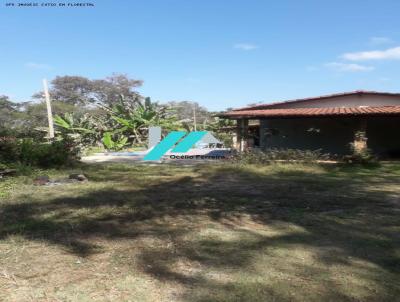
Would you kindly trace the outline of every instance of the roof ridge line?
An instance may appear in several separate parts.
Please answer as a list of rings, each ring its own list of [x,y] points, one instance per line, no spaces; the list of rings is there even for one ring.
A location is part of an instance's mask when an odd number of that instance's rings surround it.
[[[309,101],[320,100],[320,99],[333,98],[343,96],[362,94],[372,94],[379,95],[396,96],[400,96],[400,93],[388,92],[369,91],[367,90],[356,90],[354,91],[346,92],[330,94],[313,97],[304,98],[292,99],[284,101],[274,102],[266,104],[261,104],[252,106],[248,106],[235,109],[231,110],[234,111],[252,109],[258,108],[261,107],[265,107],[267,108],[271,106],[274,106],[282,104],[287,104],[299,102]]]

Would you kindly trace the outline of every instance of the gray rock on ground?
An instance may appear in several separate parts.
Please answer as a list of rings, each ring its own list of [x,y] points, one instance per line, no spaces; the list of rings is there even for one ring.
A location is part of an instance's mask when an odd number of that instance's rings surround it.
[[[62,179],[51,181],[49,176],[47,175],[42,175],[38,176],[33,180],[33,184],[37,186],[45,186],[66,184],[70,183],[79,182],[87,182],[88,178],[83,174],[75,173],[72,174],[71,173],[67,179]]]
[[[72,179],[80,181],[88,181],[88,178],[83,174],[73,173],[75,174],[70,174],[69,177],[69,179]]]
[[[43,185],[45,185],[49,183],[50,181],[50,177],[47,175],[39,175],[41,176],[37,176],[33,181],[33,184],[38,186]]]

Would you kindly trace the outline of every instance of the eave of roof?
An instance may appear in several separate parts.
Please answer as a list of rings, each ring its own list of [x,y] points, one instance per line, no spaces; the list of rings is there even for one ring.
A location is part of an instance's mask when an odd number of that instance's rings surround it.
[[[378,106],[376,107],[352,107],[344,108],[340,107],[328,108],[304,108],[282,109],[271,109],[230,111],[222,114],[219,116],[233,119],[244,118],[248,118],[273,117],[277,118],[282,117],[298,117],[341,116],[394,116],[392,115],[400,116],[400,106]]]
[[[270,103],[268,104],[263,104],[252,106],[248,106],[240,108],[234,109],[231,111],[239,111],[257,109],[267,109],[278,105],[295,103],[307,101],[314,101],[339,97],[357,95],[369,95],[392,96],[399,96],[400,98],[400,93],[381,92],[373,91],[358,90],[356,91],[346,92],[333,94],[325,95],[314,97],[302,98],[283,101]]]

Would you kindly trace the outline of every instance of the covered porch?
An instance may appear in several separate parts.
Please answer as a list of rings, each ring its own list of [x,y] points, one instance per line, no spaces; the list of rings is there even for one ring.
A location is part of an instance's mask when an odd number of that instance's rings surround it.
[[[243,151],[254,148],[258,148],[262,150],[274,148],[284,149],[315,150],[319,149],[324,153],[343,155],[349,154],[355,151],[359,152],[368,149],[381,158],[400,158],[400,134],[398,130],[400,123],[400,113],[387,115],[362,115],[337,115],[281,116],[237,116],[233,117],[237,122],[234,144],[234,148],[239,151]]]

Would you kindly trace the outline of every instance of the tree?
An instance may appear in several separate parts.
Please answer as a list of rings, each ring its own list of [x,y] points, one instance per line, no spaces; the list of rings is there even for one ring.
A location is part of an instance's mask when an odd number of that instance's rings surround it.
[[[18,111],[19,105],[9,100],[9,97],[1,94],[0,99],[0,127],[3,131],[6,129],[14,129],[18,124],[18,119],[19,113]]]
[[[87,78],[79,76],[57,76],[51,83],[50,95],[52,100],[61,102],[77,106],[86,106],[94,103],[111,106],[118,101],[120,94],[126,98],[134,98],[139,95],[134,89],[142,85],[142,81],[131,79],[126,75],[122,74],[113,74],[113,75],[104,79],[91,80]],[[33,95],[33,98],[40,99],[44,98],[43,92],[40,92]]]
[[[51,81],[51,85],[50,94],[52,101],[57,101],[65,103],[72,105],[86,105],[90,103],[93,99],[92,94],[93,86],[92,81],[84,77],[78,76],[58,76],[53,80]],[[44,99],[44,95],[42,91],[33,95],[33,98],[40,99]]]
[[[206,125],[212,120],[212,113],[205,108],[201,106],[196,102],[184,101],[173,101],[166,104],[166,105],[173,109],[176,113],[177,119],[181,121],[185,125],[187,130],[193,130],[194,120],[194,111],[196,116],[196,129],[205,129]]]
[[[141,96],[134,89],[141,86],[143,82],[142,81],[128,78],[128,76],[123,74],[113,74],[112,76],[108,77],[104,80],[96,80],[92,81],[92,91],[95,102],[105,105],[111,106],[117,103],[121,96],[125,99],[133,100]]]
[[[0,109],[3,110],[15,111],[18,107],[18,104],[13,102],[9,100],[9,97],[4,95],[0,95]]]

